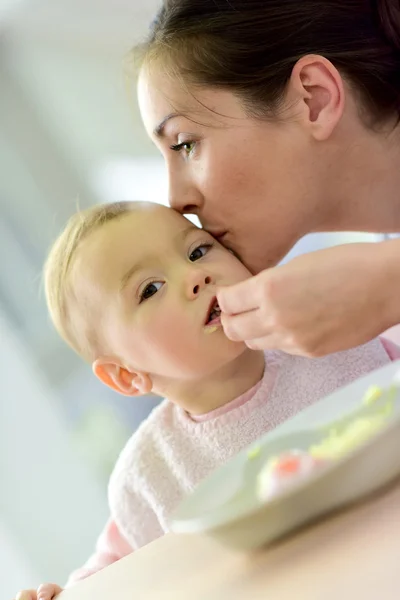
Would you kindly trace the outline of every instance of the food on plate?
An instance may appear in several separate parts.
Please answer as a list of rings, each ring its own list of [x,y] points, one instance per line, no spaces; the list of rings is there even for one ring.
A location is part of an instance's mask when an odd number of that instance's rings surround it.
[[[378,433],[385,425],[393,410],[394,391],[397,391],[393,387],[386,392],[377,386],[371,386],[363,397],[362,406],[354,416],[332,424],[328,429],[327,434],[323,439],[311,445],[306,449],[289,449],[276,456],[270,458],[258,474],[257,483],[257,496],[263,500],[268,500],[281,493],[330,463],[343,457],[364,443]]]

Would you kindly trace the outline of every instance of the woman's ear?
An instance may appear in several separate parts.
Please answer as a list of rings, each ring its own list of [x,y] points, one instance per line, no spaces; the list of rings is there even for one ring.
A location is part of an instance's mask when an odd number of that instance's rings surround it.
[[[136,371],[132,371],[123,366],[116,360],[111,357],[101,357],[93,362],[92,368],[95,375],[103,383],[119,393],[128,396],[139,396],[149,394],[152,390],[152,382],[150,376],[146,373]]]
[[[293,101],[299,109],[299,117],[315,139],[319,141],[328,139],[339,122],[343,114],[345,102],[345,91],[342,76],[336,68],[330,61],[319,55],[307,55],[298,60],[292,71],[288,88],[289,100]]]

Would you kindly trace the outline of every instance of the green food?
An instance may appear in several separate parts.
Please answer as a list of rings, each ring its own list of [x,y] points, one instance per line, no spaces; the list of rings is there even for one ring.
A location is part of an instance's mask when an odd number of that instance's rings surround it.
[[[377,386],[371,386],[367,391],[365,395],[364,394],[363,403],[364,405],[369,406],[378,400],[383,394],[383,389]]]
[[[384,394],[382,389],[376,386],[371,386],[363,398],[363,405],[367,407],[371,407],[371,414],[365,414],[353,418],[343,427],[337,427],[333,426],[329,431],[328,436],[321,442],[310,447],[309,452],[315,459],[325,459],[329,460],[338,459],[342,457],[365,442],[384,427],[389,417],[393,411],[393,398],[391,393],[385,399]],[[379,398],[386,400],[384,403],[378,403]]]
[[[331,430],[327,438],[320,443],[310,447],[309,452],[314,458],[323,459],[337,459],[343,456],[366,441],[380,430],[382,429],[386,422],[387,418],[383,415],[376,415],[374,416],[357,418],[342,431],[340,432],[334,429]]]
[[[388,389],[384,390],[377,386],[371,386],[367,391],[362,400],[362,406],[353,413],[335,421],[324,427],[321,441],[312,445],[306,450],[287,450],[279,455],[270,457],[258,475],[257,482],[257,488],[259,497],[265,500],[270,498],[301,478],[309,476],[315,469],[319,469],[332,461],[340,459],[367,441],[385,427],[394,409],[394,404],[398,389],[394,384]],[[275,470],[284,456],[289,453],[299,457],[299,467],[293,471],[280,472]],[[248,452],[248,459],[256,458],[260,453],[260,446],[254,446]]]
[[[247,457],[250,459],[254,459],[258,457],[260,455],[261,451],[261,447],[260,446],[256,446],[251,448],[250,448],[247,453]]]

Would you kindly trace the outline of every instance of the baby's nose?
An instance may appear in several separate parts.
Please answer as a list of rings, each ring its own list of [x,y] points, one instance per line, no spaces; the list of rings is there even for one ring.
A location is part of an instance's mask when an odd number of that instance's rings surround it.
[[[212,283],[212,277],[203,273],[197,273],[189,278],[188,287],[189,296],[192,298],[196,297],[201,291],[203,289]]]

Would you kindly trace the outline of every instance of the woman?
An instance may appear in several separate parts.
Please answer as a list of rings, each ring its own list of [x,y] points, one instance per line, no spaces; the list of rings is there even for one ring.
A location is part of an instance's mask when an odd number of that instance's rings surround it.
[[[197,213],[204,227],[241,258],[256,276],[247,282],[219,291],[218,300],[223,311],[224,330],[232,340],[244,340],[252,348],[278,348],[294,353],[317,356],[361,344],[400,321],[400,240],[343,246],[301,256],[282,266],[275,266],[302,235],[319,231],[358,230],[373,232],[400,232],[400,0],[174,0],[165,3],[154,23],[149,39],[140,49],[139,104],[146,129],[163,154],[169,171],[170,205],[182,213]]]

